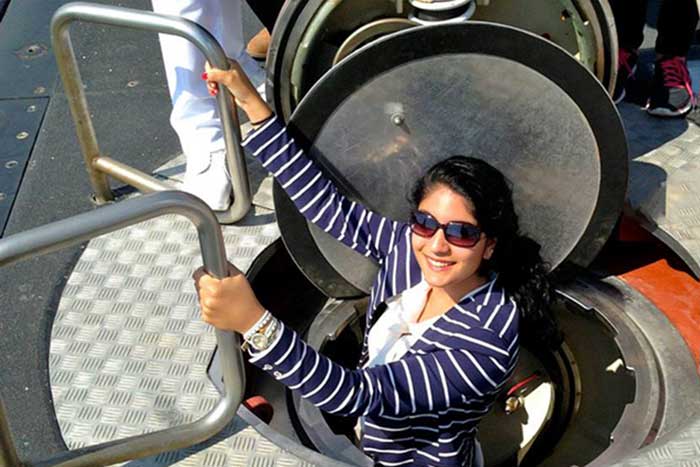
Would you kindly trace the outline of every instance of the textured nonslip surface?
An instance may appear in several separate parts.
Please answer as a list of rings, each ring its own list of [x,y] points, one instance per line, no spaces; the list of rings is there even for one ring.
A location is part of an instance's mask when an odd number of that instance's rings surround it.
[[[206,368],[216,343],[213,330],[200,320],[191,274],[201,263],[196,230],[186,219],[175,216],[164,216],[102,236],[89,242],[67,283],[60,302],[52,331],[49,368],[56,415],[66,444],[72,449],[191,422],[208,412],[220,397],[206,375]],[[188,465],[195,466],[299,466],[308,464],[282,451],[237,418],[216,438],[197,446],[127,463],[142,466]],[[260,206],[269,204],[269,181],[260,176],[259,167],[253,165],[250,169],[256,204],[247,217],[236,226],[222,226],[228,259],[242,270],[247,270],[255,257],[280,235],[271,209]],[[179,173],[177,159],[162,171]]]
[[[660,119],[650,117],[641,109],[631,104],[623,104],[620,109],[628,136],[630,151],[630,171],[628,195],[628,205],[649,230],[667,244],[688,263],[696,276],[700,278],[700,126],[682,119]]]
[[[700,419],[696,419],[684,427],[646,449],[642,450],[639,454],[617,464],[613,467],[700,467]]]

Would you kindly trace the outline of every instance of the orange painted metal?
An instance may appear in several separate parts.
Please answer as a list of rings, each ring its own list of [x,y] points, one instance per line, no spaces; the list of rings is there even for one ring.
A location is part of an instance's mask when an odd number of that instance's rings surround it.
[[[680,333],[690,350],[698,368],[700,369],[700,281],[696,280],[685,264],[668,248],[629,219],[622,218],[616,239],[609,242],[597,262],[599,267],[617,276],[644,295],[666,315]]]
[[[690,273],[676,269],[666,259],[662,258],[643,267],[624,273],[621,278],[643,294],[659,308],[671,321],[683,337],[689,347],[699,369],[700,369],[700,283],[693,278]]]

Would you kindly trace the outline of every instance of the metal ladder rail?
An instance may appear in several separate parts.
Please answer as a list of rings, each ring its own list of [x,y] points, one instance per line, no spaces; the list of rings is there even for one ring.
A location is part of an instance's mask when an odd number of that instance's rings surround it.
[[[94,191],[95,202],[100,205],[114,199],[107,179],[109,175],[144,192],[173,190],[174,188],[143,172],[101,154],[94,129],[68,28],[74,21],[81,21],[180,36],[188,40],[198,47],[213,66],[222,69],[229,69],[230,65],[224,51],[213,36],[201,26],[187,19],[145,11],[112,6],[76,2],[64,5],[55,12],[51,22],[51,35],[52,45],[75,125],[89,178]],[[227,164],[231,178],[234,200],[229,210],[217,215],[219,222],[227,224],[235,222],[243,218],[252,205],[252,201],[244,154],[240,144],[241,139],[238,118],[231,94],[224,86],[220,84],[217,100],[226,149]]]
[[[146,195],[107,206],[95,211],[82,214],[0,239],[0,267],[81,243],[95,237],[141,222],[164,215],[175,214],[187,217],[197,229],[204,268],[215,277],[221,278],[229,275],[222,233],[219,225],[211,210],[199,199],[187,193],[175,191],[168,191]],[[197,421],[163,430],[57,454],[48,459],[35,465],[69,467],[107,465],[187,447],[206,440],[218,433],[232,420],[242,400],[245,386],[245,376],[239,336],[233,333],[216,330],[216,340],[222,357],[221,368],[224,379],[225,394],[211,411]],[[0,465],[17,465],[18,461],[0,399]]]

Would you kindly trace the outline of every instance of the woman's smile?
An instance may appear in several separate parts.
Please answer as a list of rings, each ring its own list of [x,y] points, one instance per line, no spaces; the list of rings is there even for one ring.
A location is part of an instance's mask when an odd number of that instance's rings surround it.
[[[448,261],[435,259],[429,256],[426,256],[427,264],[429,265],[430,269],[436,272],[443,272],[448,270],[452,266],[457,263],[453,261]]]

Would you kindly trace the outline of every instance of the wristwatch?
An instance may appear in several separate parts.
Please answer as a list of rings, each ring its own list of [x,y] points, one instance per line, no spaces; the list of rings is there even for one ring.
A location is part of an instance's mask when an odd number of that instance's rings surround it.
[[[275,333],[277,329],[278,325],[278,321],[273,317],[268,325],[264,327],[254,334],[253,334],[248,342],[252,346],[255,351],[261,351],[267,349],[274,339]]]
[[[261,351],[267,349],[272,342],[279,324],[278,320],[267,311],[256,324],[247,332],[243,336],[245,341],[242,347],[244,351],[250,346],[256,351]]]

